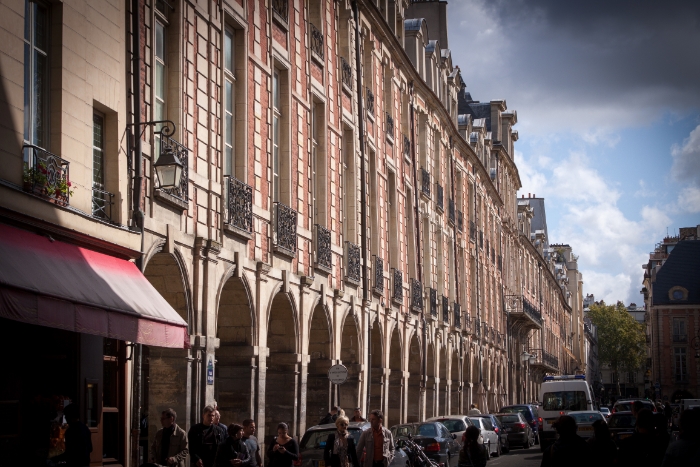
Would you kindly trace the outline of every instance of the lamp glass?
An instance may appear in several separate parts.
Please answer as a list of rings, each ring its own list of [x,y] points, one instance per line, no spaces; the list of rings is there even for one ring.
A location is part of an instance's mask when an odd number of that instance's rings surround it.
[[[528,361],[530,354],[528,354],[525,350],[521,355],[521,361],[524,362]]]
[[[171,148],[164,148],[161,155],[154,166],[159,180],[160,188],[165,189],[176,188],[179,184],[183,168],[182,164],[175,155]]]
[[[529,364],[532,365],[535,363],[535,359],[536,360],[534,355],[531,355],[529,358]]]

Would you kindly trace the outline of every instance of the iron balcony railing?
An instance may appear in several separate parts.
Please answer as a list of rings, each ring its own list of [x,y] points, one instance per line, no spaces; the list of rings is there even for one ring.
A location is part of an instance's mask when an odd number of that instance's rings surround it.
[[[444,211],[444,190],[442,186],[438,183],[436,185],[437,189],[436,196],[436,201],[437,207],[440,211]]]
[[[450,198],[448,201],[448,220],[453,224],[455,223],[456,217],[455,208],[455,204],[454,200]]]
[[[296,254],[297,246],[297,222],[298,212],[280,202],[274,202],[274,228],[273,232],[274,236],[273,241],[275,246],[292,255]]]
[[[375,97],[371,89],[370,88],[366,88],[366,111],[369,116],[374,117],[375,113]]]
[[[445,323],[449,323],[449,302],[448,297],[444,296],[442,296],[442,312],[443,320]]]
[[[275,13],[286,22],[288,21],[288,0],[272,0],[272,8],[274,13]]]
[[[315,242],[316,252],[316,266],[328,272],[332,270],[331,231],[316,223]]]
[[[430,287],[429,292],[430,308],[430,312],[431,316],[436,317],[438,316],[438,310],[437,312],[438,305],[438,301],[437,290]]]
[[[402,146],[404,157],[410,159],[411,155],[410,150],[411,152],[411,142],[408,136],[407,135],[403,135],[403,148]]]
[[[482,232],[480,229],[479,234],[479,244],[480,248],[483,248],[484,242],[483,230]]]
[[[523,298],[523,311],[535,321],[541,324],[542,322],[542,317],[541,313],[534,305],[530,303],[527,299]]]
[[[374,277],[374,282],[373,287],[375,291],[379,293],[383,293],[384,289],[384,278],[383,261],[380,257],[376,256],[374,258],[374,269],[373,273]]]
[[[226,176],[227,202],[226,224],[247,234],[252,234],[253,216],[253,188],[232,176]]]
[[[474,319],[474,329],[477,336],[479,336],[481,332],[481,324],[480,320],[476,317],[472,319]]]
[[[310,23],[310,40],[311,50],[322,62],[324,59],[324,37],[322,32],[314,25]]]
[[[459,210],[457,210],[457,227],[460,232],[463,232],[464,228],[464,225],[463,212]]]
[[[92,187],[92,216],[109,222],[113,222],[112,215],[112,207],[114,204],[114,194],[106,191],[97,187]]]
[[[470,220],[469,223],[469,235],[472,240],[476,241],[476,226],[474,222]]]
[[[353,89],[352,76],[352,68],[348,62],[342,57],[340,57],[341,67],[341,76],[343,85],[347,86],[351,90]]]
[[[395,128],[393,116],[387,112],[385,113],[386,119],[386,136],[393,141]]]
[[[397,301],[403,301],[403,276],[402,272],[398,269],[393,269],[392,298]]]
[[[411,279],[411,308],[415,311],[419,312],[419,311],[423,310],[423,291],[421,282],[415,279]]]
[[[34,145],[23,145],[24,162],[23,189],[27,191],[61,205],[68,205],[72,191],[69,173],[69,162],[46,150]]]
[[[431,193],[431,185],[430,174],[425,168],[421,168],[421,192],[429,198]]]
[[[361,281],[361,251],[359,246],[351,242],[347,241],[345,243],[346,271],[346,278],[351,281],[358,283]]]
[[[159,190],[176,198],[184,202],[189,202],[188,191],[189,180],[188,163],[189,150],[183,145],[164,134],[161,134],[160,141],[161,149],[161,153],[163,153],[167,150],[171,150],[179,160],[182,165],[182,170],[179,184],[175,187],[167,189],[159,189]]]
[[[453,304],[454,324],[456,328],[461,328],[461,308],[459,304],[455,302]]]

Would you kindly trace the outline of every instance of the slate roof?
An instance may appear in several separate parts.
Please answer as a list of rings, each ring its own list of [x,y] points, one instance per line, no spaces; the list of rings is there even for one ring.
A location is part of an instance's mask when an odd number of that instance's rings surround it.
[[[656,278],[653,284],[653,305],[684,304],[700,304],[700,240],[684,240],[677,243],[662,266],[656,273]],[[681,286],[688,291],[687,300],[669,300],[669,290],[676,286]]]
[[[531,221],[531,234],[533,234],[537,231],[544,231],[545,237],[545,249],[549,248],[549,241],[546,217],[546,213],[544,203],[544,198],[518,198],[518,204],[521,205],[528,204],[533,210],[533,217]]]
[[[465,91],[458,94],[458,114],[471,114],[474,120],[482,118],[485,119],[486,127],[487,131],[491,131],[491,103],[483,103],[473,100],[470,93]]]
[[[407,31],[418,31],[421,29],[422,25],[425,21],[425,19],[423,18],[413,18],[411,19],[406,19],[404,22],[404,29]],[[427,24],[426,27],[427,29]]]

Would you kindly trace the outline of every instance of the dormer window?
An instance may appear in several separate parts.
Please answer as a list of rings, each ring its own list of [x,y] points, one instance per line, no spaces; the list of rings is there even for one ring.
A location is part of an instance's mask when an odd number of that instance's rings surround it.
[[[669,291],[669,299],[672,301],[682,301],[687,300],[688,292],[684,287],[678,286],[673,286]]]

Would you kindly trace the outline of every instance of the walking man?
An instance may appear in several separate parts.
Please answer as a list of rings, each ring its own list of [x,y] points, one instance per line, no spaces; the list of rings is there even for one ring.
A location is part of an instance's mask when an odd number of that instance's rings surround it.
[[[470,409],[468,412],[468,415],[480,415],[481,413],[476,404],[471,404]]]
[[[335,406],[333,406],[328,414],[324,417],[323,417],[319,423],[319,425],[328,424],[334,423],[338,416],[339,407]]]
[[[358,407],[354,409],[354,415],[352,419],[350,419],[350,422],[365,422],[367,421],[362,415],[361,409],[362,408]]]
[[[242,439],[247,447],[251,457],[249,467],[262,467],[262,460],[258,440],[255,435],[256,429],[255,421],[251,419],[247,419],[242,422],[243,426],[243,435]]]
[[[188,451],[188,440],[187,433],[175,423],[176,419],[176,413],[172,408],[168,408],[161,413],[161,422],[162,428],[156,433],[155,438],[151,446],[150,462],[161,466],[178,467],[185,467]]]
[[[202,422],[193,426],[188,433],[188,437],[190,445],[191,465],[194,467],[213,467],[218,446],[224,441],[224,435],[223,431],[218,425],[214,424],[214,417],[215,407],[208,405],[203,409]]]
[[[356,448],[358,459],[365,453],[362,467],[387,467],[392,462],[395,452],[394,441],[391,432],[383,426],[383,413],[379,410],[373,410],[369,416],[369,421],[371,425],[371,429],[364,431],[361,435]]]

